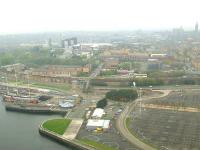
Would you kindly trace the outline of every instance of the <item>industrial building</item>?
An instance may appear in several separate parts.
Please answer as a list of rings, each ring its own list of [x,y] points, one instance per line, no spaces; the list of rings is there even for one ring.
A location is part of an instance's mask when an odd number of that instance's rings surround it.
[[[110,120],[103,120],[89,119],[87,123],[86,128],[88,130],[97,130],[95,129],[100,128],[104,130],[104,131],[109,129],[110,127]]]
[[[100,119],[104,114],[105,116],[105,112],[104,109],[98,108],[96,108],[93,113],[92,116],[93,119]]]

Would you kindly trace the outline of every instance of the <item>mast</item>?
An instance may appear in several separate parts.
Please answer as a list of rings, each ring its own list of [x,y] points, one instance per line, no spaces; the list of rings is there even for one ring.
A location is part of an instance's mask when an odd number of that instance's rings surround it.
[[[5,78],[7,86],[6,85],[7,91],[7,95],[9,95],[9,94],[8,81],[7,77],[7,73],[5,73]]]
[[[16,85],[17,91],[17,95],[19,95],[18,86],[17,81],[18,83],[16,71],[14,64],[13,65],[15,75]]]
[[[30,88],[29,76],[29,72],[27,75],[28,87],[29,92],[29,96],[31,99]]]

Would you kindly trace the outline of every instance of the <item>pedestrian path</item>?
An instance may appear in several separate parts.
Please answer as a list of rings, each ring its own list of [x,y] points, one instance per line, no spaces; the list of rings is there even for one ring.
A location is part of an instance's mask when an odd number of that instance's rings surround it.
[[[69,140],[71,140],[75,139],[80,129],[83,122],[83,119],[72,119],[72,120],[68,127],[63,135],[63,137]]]

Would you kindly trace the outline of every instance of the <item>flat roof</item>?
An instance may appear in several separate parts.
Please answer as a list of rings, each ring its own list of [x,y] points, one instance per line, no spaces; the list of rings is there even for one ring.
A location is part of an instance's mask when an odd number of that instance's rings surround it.
[[[93,113],[92,116],[93,117],[101,118],[105,113],[104,109],[98,108],[96,108]]]
[[[60,107],[65,108],[74,107],[74,104],[73,104],[69,102],[65,102],[63,103],[59,103],[59,105]]]
[[[89,119],[86,126],[89,127],[89,126],[96,127],[109,128],[110,120],[103,120]]]

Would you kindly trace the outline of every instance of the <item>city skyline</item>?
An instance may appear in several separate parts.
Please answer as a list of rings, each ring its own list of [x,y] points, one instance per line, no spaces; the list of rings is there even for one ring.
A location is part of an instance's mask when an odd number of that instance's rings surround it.
[[[185,0],[182,1],[178,0],[161,1],[157,0],[147,1],[143,0],[139,1],[135,0],[120,0],[116,1],[112,0],[108,1],[104,0],[99,1],[97,0],[87,0],[83,1],[77,0],[70,1],[60,0],[59,2],[54,0],[49,1],[45,0],[41,1],[37,0],[22,0],[14,1],[10,0],[6,1],[0,0],[0,16],[1,20],[0,29],[0,34],[9,33],[21,33],[42,32],[65,31],[78,31],[82,30],[89,31],[122,30],[163,30],[181,27],[187,30],[193,30],[196,22],[199,22],[200,17],[199,16],[198,5],[200,2],[193,0],[189,1]]]

